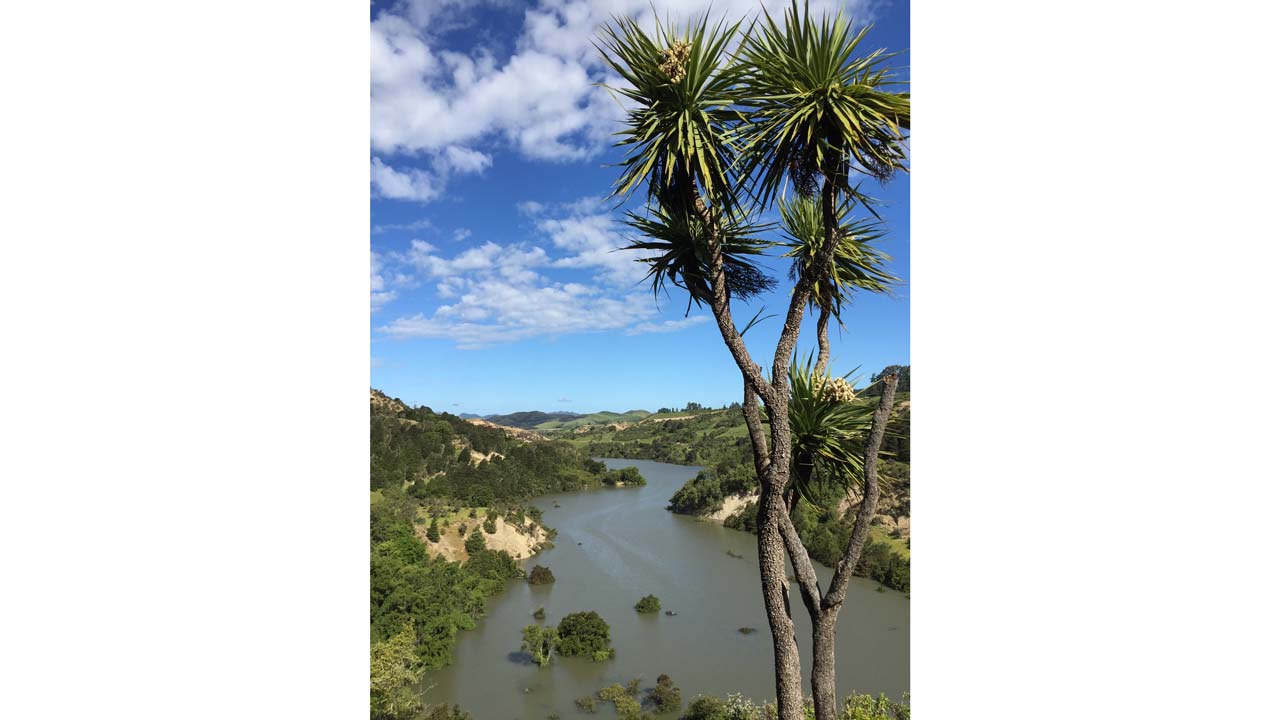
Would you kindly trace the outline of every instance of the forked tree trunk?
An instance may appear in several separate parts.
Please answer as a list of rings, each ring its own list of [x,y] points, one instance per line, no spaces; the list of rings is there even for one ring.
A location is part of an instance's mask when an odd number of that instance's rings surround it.
[[[786,564],[787,549],[784,534],[790,525],[784,493],[789,479],[791,444],[788,410],[790,392],[788,378],[791,356],[799,337],[803,313],[816,277],[828,266],[835,249],[835,234],[830,232],[813,268],[803,272],[792,296],[775,351],[771,381],[765,381],[759,366],[754,363],[732,319],[722,253],[713,215],[703,202],[692,174],[686,172],[683,187],[688,207],[701,215],[708,230],[707,242],[712,282],[710,304],[722,338],[742,373],[751,411],[756,415],[752,437],[753,451],[761,485],[761,493],[757,515],[757,540],[762,592],[773,641],[776,688],[779,720],[802,720],[804,711],[801,670],[794,623],[790,613]],[[763,399],[769,418],[769,443],[766,451],[754,397]],[[833,216],[834,189],[829,181],[824,184],[828,214]]]
[[[880,402],[875,412],[864,450],[864,483],[863,494],[851,536],[826,593],[819,603],[806,602],[812,621],[814,633],[811,685],[814,701],[816,720],[836,720],[838,711],[835,682],[835,638],[838,615],[846,594],[849,581],[862,553],[878,503],[879,493],[877,470],[878,455],[892,409],[899,375],[892,373],[884,376]],[[797,557],[792,553],[793,565]]]

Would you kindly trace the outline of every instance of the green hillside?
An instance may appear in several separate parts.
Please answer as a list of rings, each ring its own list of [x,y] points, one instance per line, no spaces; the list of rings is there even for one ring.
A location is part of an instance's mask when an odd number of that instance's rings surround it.
[[[591,425],[604,425],[614,423],[634,423],[649,417],[653,414],[645,410],[630,410],[623,413],[604,411],[562,419],[554,419],[538,424],[534,429],[543,432],[574,430],[581,427]]]
[[[729,496],[748,497],[756,485],[750,443],[740,406],[719,410],[705,410],[691,414],[665,413],[620,429],[604,426],[584,428],[561,437],[593,457],[618,457],[703,466],[704,470],[676,493],[668,510],[705,517],[720,510]],[[895,399],[894,410],[886,433],[879,468],[881,495],[877,519],[856,574],[870,577],[898,590],[909,591],[910,473],[910,392],[899,392]],[[792,518],[813,559],[834,566],[850,534],[855,507],[844,497],[832,495],[816,506],[800,502]],[[754,501],[724,520],[725,526],[748,531],[754,529]],[[903,376],[909,375],[909,365],[898,368]]]

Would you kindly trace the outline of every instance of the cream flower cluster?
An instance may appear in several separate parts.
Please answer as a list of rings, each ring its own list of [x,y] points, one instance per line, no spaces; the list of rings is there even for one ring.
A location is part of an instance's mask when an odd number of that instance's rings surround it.
[[[816,381],[819,388],[819,396],[825,401],[839,403],[853,402],[857,397],[857,393],[844,378],[826,378]]]
[[[690,44],[681,40],[676,40],[670,48],[662,51],[661,55],[663,59],[661,69],[670,79],[672,83],[679,83],[684,77],[686,73],[686,68],[691,48]]]

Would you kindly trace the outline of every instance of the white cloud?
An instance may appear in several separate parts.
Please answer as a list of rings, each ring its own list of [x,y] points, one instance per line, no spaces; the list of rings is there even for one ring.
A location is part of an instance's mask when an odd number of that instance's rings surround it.
[[[402,172],[383,163],[381,159],[374,157],[371,162],[371,180],[375,193],[379,196],[390,199],[428,202],[436,198],[443,191],[443,182],[439,177],[425,170],[410,168]]]
[[[663,322],[653,296],[634,287],[633,253],[607,253],[621,242],[617,230],[596,201],[565,204],[559,208],[568,214],[542,216],[547,247],[527,242],[504,244],[486,242],[449,255],[424,240],[413,240],[405,251],[386,255],[383,260],[409,270],[420,277],[436,280],[435,291],[441,303],[431,311],[400,317],[378,328],[379,332],[395,339],[436,338],[453,340],[460,348],[468,349],[533,338],[587,332],[622,331],[631,336],[652,332],[673,332],[705,319],[697,318]],[[581,282],[560,281],[542,273],[563,268],[578,268],[593,274]]]
[[[645,322],[637,324],[626,331],[626,335],[636,335],[652,333],[665,333],[674,332],[707,322],[710,317],[703,315],[697,315],[675,320],[668,320],[660,322]]]
[[[443,157],[447,167],[451,170],[463,173],[478,173],[492,166],[492,159],[488,154],[454,145],[445,148]]]
[[[456,242],[464,241],[472,235],[472,231],[468,228],[456,228],[453,233],[453,240]]]
[[[637,17],[650,26],[655,8],[659,17],[681,22],[706,10],[705,0],[661,0],[651,7],[650,0],[542,0],[524,13],[524,24],[513,55],[501,60],[484,48],[472,48],[467,55],[444,48],[439,39],[443,32],[466,22],[466,6],[458,0],[404,3],[393,12],[381,12],[371,25],[371,141],[377,153],[420,153],[501,138],[527,158],[550,160],[576,160],[592,157],[603,149],[622,110],[599,83],[613,81],[592,44],[600,29],[613,15]],[[759,13],[760,0],[721,0],[713,11],[732,19]],[[763,5],[775,13],[790,4],[787,0],[769,0]],[[837,2],[818,0],[812,4],[816,12],[836,7]]]

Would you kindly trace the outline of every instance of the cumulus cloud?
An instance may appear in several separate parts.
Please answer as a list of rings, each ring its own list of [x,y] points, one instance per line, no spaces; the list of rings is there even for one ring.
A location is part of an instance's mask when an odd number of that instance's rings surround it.
[[[382,154],[438,152],[452,146],[463,149],[481,142],[504,142],[527,158],[558,161],[592,158],[604,148],[622,109],[599,83],[617,84],[592,45],[600,27],[613,16],[632,16],[650,26],[655,16],[679,23],[706,10],[705,0],[542,0],[524,12],[524,22],[513,53],[508,58],[495,57],[487,47],[465,48],[466,53],[443,46],[443,31],[466,24],[478,11],[457,0],[407,2],[379,14],[371,24],[371,139],[374,150]],[[759,0],[720,0],[714,11],[732,19],[758,14],[762,4]],[[832,0],[814,0],[813,9],[819,13],[843,4],[858,14],[863,2],[839,3]],[[762,6],[775,13],[789,5],[789,0],[766,0]],[[488,4],[509,5],[505,0]]]
[[[371,182],[375,193],[381,197],[398,200],[412,200],[422,202],[428,202],[436,198],[442,191],[442,180],[431,172],[414,168],[399,171],[385,164],[377,156],[371,160]]]
[[[411,275],[392,271],[388,266],[387,258],[376,251],[371,250],[370,263],[370,304],[371,312],[376,312],[397,297],[397,288],[412,286],[415,282]]]
[[[403,251],[381,255],[378,266],[386,288],[391,265],[400,274],[432,281],[439,304],[431,311],[401,316],[379,327],[377,332],[394,339],[429,338],[453,340],[463,350],[538,337],[602,331],[621,331],[629,335],[676,331],[703,321],[705,317],[663,322],[652,295],[635,286],[632,254],[607,252],[622,243],[621,228],[614,225],[596,198],[544,208],[539,223],[541,244],[531,241],[503,244],[489,241],[450,253],[430,243],[416,238]],[[586,270],[591,276],[579,283],[558,278],[564,268]]]

